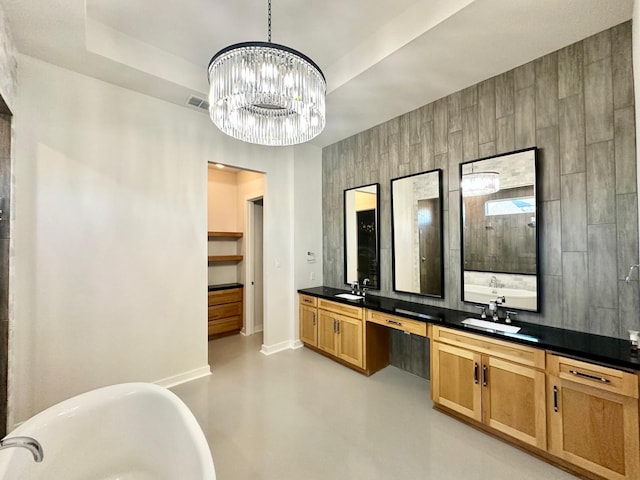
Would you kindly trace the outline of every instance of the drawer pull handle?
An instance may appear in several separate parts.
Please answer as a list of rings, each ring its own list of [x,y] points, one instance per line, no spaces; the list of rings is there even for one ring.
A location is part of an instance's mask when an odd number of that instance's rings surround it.
[[[479,367],[477,362],[475,362],[474,365],[474,383],[477,384],[478,384],[479,380]]]
[[[316,326],[316,315],[314,311],[313,316],[313,326]]]
[[[605,383],[610,383],[610,380],[606,378],[581,372],[576,370],[569,370],[570,373],[576,376]]]
[[[386,322],[390,324],[392,324],[398,326],[402,326],[402,324],[401,322],[393,321],[395,320],[386,319]]]
[[[336,319],[333,319],[333,332],[335,333],[337,332],[336,325]]]
[[[483,377],[482,384],[485,388],[486,387],[488,382],[487,377],[487,366],[485,365],[483,365]]]
[[[553,402],[554,412],[558,412],[558,391],[557,386],[554,386],[553,389]]]
[[[340,321],[338,320],[336,320],[337,329],[336,333],[339,334],[340,334]]]

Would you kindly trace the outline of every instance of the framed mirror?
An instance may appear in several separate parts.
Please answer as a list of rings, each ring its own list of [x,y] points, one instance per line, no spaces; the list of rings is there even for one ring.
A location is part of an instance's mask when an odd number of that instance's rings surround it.
[[[462,296],[463,301],[485,304],[499,297],[504,297],[504,308],[539,312],[539,273],[537,210],[537,148],[524,150],[465,163],[460,165],[461,224]]]
[[[392,206],[393,291],[444,298],[443,226],[442,193],[442,170],[439,169],[398,178],[391,180]]]
[[[345,261],[345,283],[350,284],[356,281],[361,285],[368,279],[367,286],[372,289],[379,289],[380,266],[379,235],[379,183],[344,190],[344,239]]]

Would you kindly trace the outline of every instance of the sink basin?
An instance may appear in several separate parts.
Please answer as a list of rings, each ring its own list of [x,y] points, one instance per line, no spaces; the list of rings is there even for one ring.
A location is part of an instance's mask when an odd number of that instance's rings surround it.
[[[343,298],[349,300],[360,300],[364,298],[363,296],[356,295],[348,293],[340,293],[342,294],[337,294],[334,296],[341,298]]]
[[[516,326],[503,324],[495,322],[474,318],[468,318],[464,320],[463,319],[462,323],[469,326],[481,328],[487,330],[497,331],[509,333],[515,333],[519,332],[522,328]]]

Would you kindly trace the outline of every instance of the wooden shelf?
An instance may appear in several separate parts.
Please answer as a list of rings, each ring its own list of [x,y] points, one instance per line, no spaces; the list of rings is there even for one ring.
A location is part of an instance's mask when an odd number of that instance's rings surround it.
[[[242,238],[243,236],[243,232],[235,232],[213,231],[209,231],[208,233],[208,237],[209,239],[214,238]]]
[[[214,255],[212,256],[208,256],[208,262],[231,262],[240,261],[244,260],[242,255]]]

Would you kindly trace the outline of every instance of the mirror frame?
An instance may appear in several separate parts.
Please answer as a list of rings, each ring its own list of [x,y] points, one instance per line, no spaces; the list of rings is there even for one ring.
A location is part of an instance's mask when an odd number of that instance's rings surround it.
[[[540,179],[538,147],[527,148],[513,151],[469,161],[459,164],[459,182],[460,180],[459,193],[460,247],[461,300],[466,303],[470,303],[478,305],[487,305],[480,302],[465,299],[465,281],[464,242],[464,199],[461,185],[464,166],[487,160],[496,159],[526,152],[533,152],[533,167],[534,181],[533,190],[535,198],[535,231],[535,249],[536,259],[535,266],[536,270],[535,274],[536,282],[536,308],[532,309],[509,305],[507,298],[507,303],[502,306],[502,308],[512,310],[517,310],[526,312],[539,313],[541,309],[541,288],[540,284],[541,280],[540,267],[540,226],[541,214],[540,207],[541,203],[540,198],[540,189],[539,187]],[[520,273],[493,271],[468,270],[474,272],[519,275],[529,275]]]
[[[434,298],[444,299],[445,295],[445,286],[444,265],[445,261],[444,248],[444,210],[443,205],[444,201],[443,196],[443,172],[440,168],[408,175],[392,179],[390,180],[391,198],[391,215],[392,265],[392,273],[393,291],[395,292]],[[439,208],[439,236],[440,258],[440,291],[435,294],[417,292],[413,291],[397,290],[396,271],[396,239],[395,237],[396,223],[394,204],[394,182],[417,176],[437,173]]]
[[[368,187],[374,186],[376,190],[376,208],[375,212],[376,232],[375,234],[376,244],[375,252],[376,256],[376,265],[375,272],[377,279],[377,283],[369,283],[366,287],[370,290],[380,290],[381,286],[380,269],[380,199],[381,189],[379,183],[372,183],[343,190],[343,213],[344,267],[344,281],[346,285],[351,285],[348,280],[347,243],[347,214],[346,210],[347,204],[347,196],[348,192]]]

